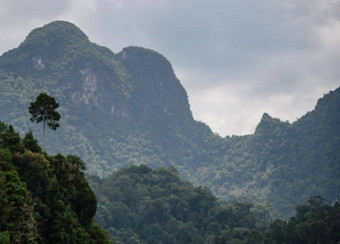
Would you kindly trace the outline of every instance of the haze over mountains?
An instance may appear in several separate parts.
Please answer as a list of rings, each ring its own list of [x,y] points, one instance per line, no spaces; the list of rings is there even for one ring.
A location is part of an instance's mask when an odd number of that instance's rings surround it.
[[[45,91],[55,98],[60,105],[61,127],[55,132],[49,131],[47,135],[46,150],[51,153],[77,154],[87,163],[88,173],[105,177],[113,171],[132,164],[147,164],[152,167],[171,165],[175,166],[182,177],[195,183],[207,186],[220,196],[225,197],[230,195],[245,196],[261,201],[269,201],[284,215],[291,214],[296,204],[304,202],[312,195],[322,195],[329,201],[340,196],[340,89],[335,90],[319,100],[314,110],[291,124],[264,114],[254,134],[245,136],[221,137],[213,133],[207,125],[194,120],[189,105],[186,92],[174,73],[169,61],[157,52],[139,47],[128,47],[116,54],[106,48],[92,43],[84,33],[73,24],[63,21],[56,21],[32,31],[20,46],[3,54],[0,58],[0,120],[13,124],[18,132],[24,133],[31,129],[41,142],[42,132],[41,127],[31,123],[27,112],[29,104],[40,92]]]

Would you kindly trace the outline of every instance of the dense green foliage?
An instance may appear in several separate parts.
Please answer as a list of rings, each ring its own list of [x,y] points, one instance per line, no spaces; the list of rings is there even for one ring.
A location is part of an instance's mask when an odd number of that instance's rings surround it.
[[[144,164],[139,166],[132,166],[119,170],[103,180],[96,176],[89,177],[90,183],[97,195],[98,201],[98,212],[96,217],[102,227],[106,229],[121,242],[126,243],[222,243],[237,243],[241,243],[248,238],[248,235],[261,235],[260,231],[264,229],[272,218],[268,207],[260,204],[254,205],[246,199],[234,199],[228,204],[220,204],[208,188],[200,187],[195,187],[190,183],[179,179],[176,168],[170,167],[164,167],[154,170]]]
[[[115,172],[104,180],[96,176],[88,176],[89,180],[97,195],[98,201],[98,211],[96,217],[102,227],[109,231],[116,239],[123,243],[163,243],[186,243],[215,243],[219,244],[226,243],[253,244],[257,243],[270,244],[275,243],[279,244],[296,243],[337,243],[340,239],[340,206],[337,201],[333,207],[323,204],[323,199],[319,196],[311,197],[307,204],[299,205],[296,209],[296,214],[288,221],[276,218],[270,206],[261,204],[252,204],[249,200],[240,198],[233,198],[226,202],[219,202],[209,189],[201,187],[195,187],[190,183],[179,179],[176,168],[170,167],[164,167],[153,170],[147,165],[128,167]]]
[[[79,157],[71,155],[65,157],[60,154],[52,156],[42,153],[37,141],[30,131],[22,140],[12,127],[0,122],[0,243],[110,243],[106,233],[94,222],[93,217],[96,212],[97,201],[93,192],[89,186],[84,174],[85,164]]]
[[[275,243],[279,244],[292,243],[310,244],[319,243],[339,243],[340,239],[340,206],[338,202],[335,202],[334,206],[328,206],[323,203],[323,198],[319,196],[315,196],[310,198],[307,204],[299,205],[296,209],[296,213],[288,222],[283,220],[277,220],[273,222],[265,233],[265,243]]]
[[[63,126],[56,131],[47,131],[52,139],[45,148],[49,153],[77,154],[86,162],[90,173],[105,177],[112,171],[134,164],[146,164],[154,168],[164,166],[175,166],[182,177],[196,184],[207,186],[220,197],[225,198],[231,195],[247,196],[257,201],[272,203],[277,210],[286,217],[293,215],[295,206],[304,202],[312,195],[323,195],[328,203],[340,195],[340,94],[339,88],[320,99],[315,109],[292,124],[264,115],[254,134],[245,136],[221,137],[213,133],[208,126],[193,119],[185,90],[177,79],[169,62],[157,52],[143,48],[133,47],[124,48],[120,53],[114,54],[108,49],[90,42],[86,35],[70,22],[57,21],[32,31],[20,46],[3,54],[0,58],[0,119],[11,124],[22,134],[32,130],[38,141],[42,141],[42,133],[38,128],[30,123],[27,108],[39,93],[46,92],[55,98],[61,105],[59,109]]]

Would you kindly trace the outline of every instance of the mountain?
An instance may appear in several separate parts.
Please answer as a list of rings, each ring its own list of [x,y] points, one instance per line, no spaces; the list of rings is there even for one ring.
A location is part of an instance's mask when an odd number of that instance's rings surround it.
[[[340,140],[340,87],[325,96],[317,102],[315,109],[291,124],[272,117],[265,113],[257,127],[254,134],[246,136],[225,138],[230,147],[225,154],[223,163],[210,168],[203,174],[199,173],[194,176],[208,183],[208,178],[202,179],[208,175],[210,182],[209,187],[220,195],[229,194],[256,196],[255,199],[265,199],[272,203],[280,213],[287,217],[293,213],[294,205],[300,204],[307,200],[310,195],[323,195],[329,203],[338,197],[340,192]]]
[[[207,186],[224,199],[231,195],[247,196],[257,201],[270,202],[285,216],[293,214],[296,205],[307,201],[311,195],[323,195],[328,203],[340,195],[339,121],[340,117],[339,98],[340,89],[331,92],[318,101],[315,109],[291,124],[264,114],[254,134],[243,136],[222,137],[212,132],[208,126],[193,119],[185,90],[176,77],[169,61],[160,54],[152,50],[139,47],[128,47],[116,54],[106,48],[91,42],[81,30],[71,23],[63,21],[55,21],[32,31],[20,46],[3,54],[0,58],[0,120],[12,124],[22,135],[31,129],[38,140],[42,142],[42,125],[32,124],[29,119],[28,108],[40,92],[45,92],[54,97],[61,106],[58,110],[61,115],[60,127],[55,131],[48,130],[46,137],[46,150],[50,153],[77,154],[87,163],[88,173],[104,177],[114,171],[133,164],[147,164],[153,168],[172,165],[176,167],[181,177],[194,183]]]
[[[6,53],[0,58],[1,76],[1,110],[1,119],[6,122],[10,122],[21,132],[33,130],[40,142],[41,133],[37,126],[30,123],[27,107],[41,91],[45,91],[54,96],[60,105],[61,121],[62,127],[53,134],[54,140],[47,143],[47,152],[77,153],[89,163],[89,172],[104,176],[113,170],[134,163],[147,163],[154,166],[159,165],[180,165],[185,152],[180,149],[188,143],[193,143],[199,148],[193,137],[198,136],[197,131],[201,131],[210,136],[214,135],[206,125],[194,121],[189,106],[186,92],[176,77],[170,64],[164,57],[154,51],[137,47],[129,47],[116,54],[89,41],[85,34],[72,24],[64,21],[57,21],[32,31],[19,47]],[[70,140],[64,135],[72,135]]]

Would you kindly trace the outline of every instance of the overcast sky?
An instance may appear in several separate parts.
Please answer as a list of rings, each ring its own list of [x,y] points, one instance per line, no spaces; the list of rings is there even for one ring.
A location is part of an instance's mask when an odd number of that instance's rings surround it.
[[[115,53],[120,52],[122,48],[133,45],[153,49],[165,56],[172,64],[176,74],[187,91],[191,108],[195,119],[206,123],[216,132],[222,136],[229,135],[241,135],[253,133],[264,112],[285,121],[292,122],[314,108],[318,98],[340,86],[340,0],[169,0],[0,0],[0,54],[19,45],[31,30],[55,20],[66,20],[75,24],[85,32],[91,41],[109,48]]]

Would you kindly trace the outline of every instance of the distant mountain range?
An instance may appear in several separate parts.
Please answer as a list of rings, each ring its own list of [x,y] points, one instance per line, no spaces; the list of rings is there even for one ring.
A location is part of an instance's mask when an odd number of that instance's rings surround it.
[[[30,122],[28,111],[29,103],[34,100],[39,93],[43,91],[54,97],[60,105],[61,125],[56,131],[47,131],[46,150],[50,153],[77,154],[87,163],[88,173],[105,177],[113,171],[134,164],[146,164],[154,168],[171,165],[176,167],[181,177],[195,183],[207,186],[219,196],[224,198],[230,195],[247,196],[258,201],[270,201],[285,217],[293,212],[295,205],[303,203],[312,195],[322,195],[328,201],[340,196],[340,87],[319,100],[314,110],[291,124],[264,114],[254,134],[245,136],[221,137],[213,133],[208,126],[193,119],[185,90],[176,77],[169,61],[157,52],[139,47],[128,47],[115,54],[109,49],[90,42],[87,36],[73,24],[63,21],[55,21],[40,28],[34,29],[20,46],[3,54],[0,58],[0,120],[12,124],[22,135],[31,129],[38,140],[42,142],[42,126]]]

